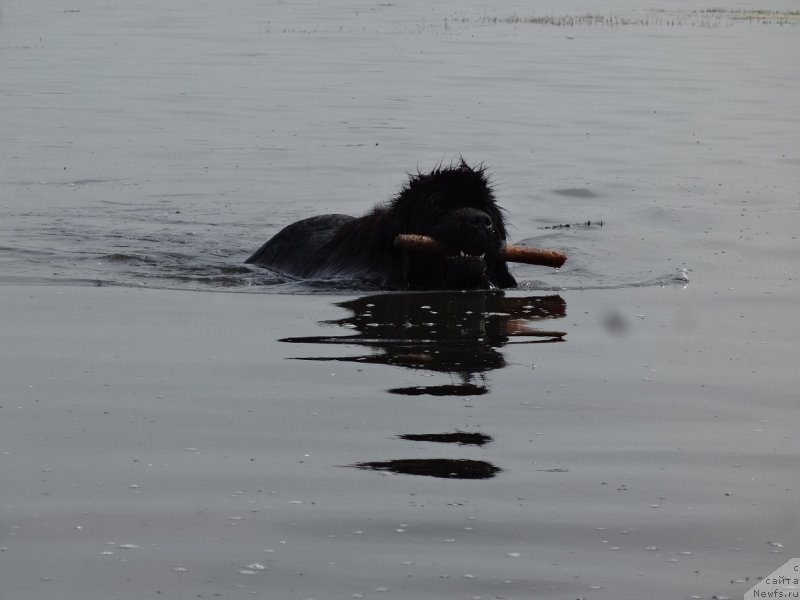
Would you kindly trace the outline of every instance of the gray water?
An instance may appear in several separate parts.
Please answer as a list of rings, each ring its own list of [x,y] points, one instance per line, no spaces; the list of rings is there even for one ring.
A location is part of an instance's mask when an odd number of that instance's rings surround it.
[[[717,12],[657,5],[652,10],[621,5],[598,13],[581,6],[503,7],[370,4],[328,5],[243,2],[224,8],[213,2],[129,5],[89,2],[66,7],[7,2],[2,15],[3,141],[0,159],[2,194],[2,282],[78,282],[173,288],[272,291],[282,280],[265,271],[242,266],[243,260],[277,229],[298,218],[330,211],[360,214],[394,194],[409,173],[460,157],[491,168],[500,202],[509,212],[511,240],[564,250],[572,259],[559,274],[519,265],[515,273],[525,288],[566,289],[659,284],[683,268],[714,267],[719,253],[761,235],[758,245],[771,245],[785,223],[784,210],[797,207],[797,15],[778,9],[768,22],[748,5]],[[603,221],[603,227],[548,230],[549,225]],[[762,231],[743,226],[743,210]]]
[[[797,306],[800,263],[800,16],[795,2],[611,2],[484,3],[116,1],[35,2],[6,0],[0,8],[0,360],[4,366],[0,417],[0,597],[14,600],[139,598],[565,598],[610,599],[734,598],[798,552],[797,466]],[[515,264],[520,289],[503,293],[379,294],[347,282],[296,282],[242,263],[268,237],[293,220],[325,212],[360,214],[395,194],[407,175],[461,157],[489,168],[514,241],[561,250],[570,257],[561,271]]]

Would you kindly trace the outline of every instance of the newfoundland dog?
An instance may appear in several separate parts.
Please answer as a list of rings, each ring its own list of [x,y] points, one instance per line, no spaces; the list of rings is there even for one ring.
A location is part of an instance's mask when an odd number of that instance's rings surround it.
[[[446,167],[439,167],[428,173],[413,175],[394,198],[358,218],[340,214],[316,216],[287,225],[245,261],[297,278],[338,278],[357,279],[391,289],[415,289],[419,290],[511,288],[517,285],[501,255],[507,237],[503,214],[497,205],[483,166],[471,167],[463,161]],[[395,242],[398,234],[420,234],[432,237],[447,249],[440,252],[420,252],[403,248]]]

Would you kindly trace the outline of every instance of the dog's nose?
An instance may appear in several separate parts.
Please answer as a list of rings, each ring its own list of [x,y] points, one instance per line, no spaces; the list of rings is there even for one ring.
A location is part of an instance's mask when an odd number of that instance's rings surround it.
[[[489,214],[476,208],[459,208],[446,213],[442,219],[428,233],[434,238],[454,250],[459,250],[472,255],[479,255],[491,250],[495,250],[500,242],[494,222]]]
[[[463,225],[476,229],[474,230],[489,232],[493,230],[493,224],[491,218],[485,213],[476,210],[474,211],[465,212],[459,215],[462,225]]]

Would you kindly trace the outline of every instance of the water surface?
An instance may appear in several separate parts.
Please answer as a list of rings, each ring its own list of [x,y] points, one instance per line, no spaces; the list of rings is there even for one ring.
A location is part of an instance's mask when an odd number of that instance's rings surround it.
[[[686,2],[540,3],[393,3],[74,1],[67,5],[7,0],[0,14],[0,359],[5,367],[0,412],[0,596],[16,600],[140,598],[734,598],[797,553],[797,322],[800,210],[799,21],[795,4],[730,1],[723,8]],[[242,263],[268,237],[293,220],[324,212],[359,214],[396,193],[407,175],[459,157],[488,166],[509,220],[511,241],[564,250],[570,258],[562,270],[515,265],[519,291],[389,295],[345,282],[296,282]]]

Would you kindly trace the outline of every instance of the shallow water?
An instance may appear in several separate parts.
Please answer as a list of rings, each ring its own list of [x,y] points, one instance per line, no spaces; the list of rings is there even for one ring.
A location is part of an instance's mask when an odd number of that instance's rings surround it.
[[[794,3],[726,2],[724,7],[617,0],[599,13],[595,3],[440,3],[135,2],[76,0],[67,6],[8,0],[0,13],[0,317],[4,389],[0,407],[0,596],[17,600],[217,596],[235,598],[733,598],[798,552],[796,359],[800,210],[800,23]],[[509,220],[511,241],[564,250],[571,258],[560,271],[516,265],[521,290],[505,293],[381,294],[343,282],[292,282],[242,262],[269,236],[296,219],[327,211],[359,214],[395,193],[408,173],[460,157],[488,165]]]

